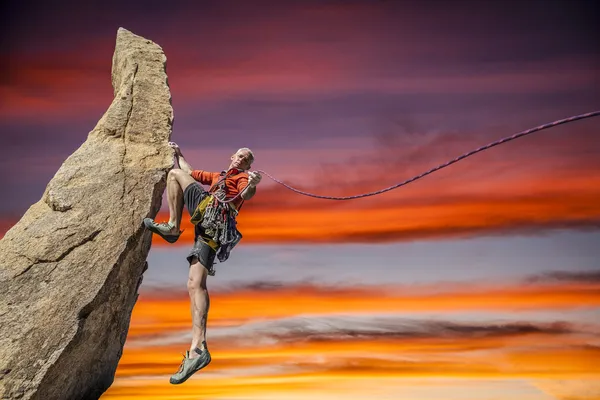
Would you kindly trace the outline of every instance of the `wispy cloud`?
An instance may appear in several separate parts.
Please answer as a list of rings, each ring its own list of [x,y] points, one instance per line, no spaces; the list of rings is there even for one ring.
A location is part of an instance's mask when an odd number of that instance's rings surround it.
[[[373,379],[380,382],[382,389],[397,390],[388,379],[401,380],[433,377],[449,379],[471,379],[484,386],[485,379],[536,379],[577,378],[583,375],[596,376],[592,360],[598,356],[598,347],[580,344],[585,340],[582,331],[561,323],[536,325],[527,323],[483,324],[463,324],[411,320],[362,320],[346,317],[335,319],[283,320],[256,324],[254,332],[245,326],[238,327],[237,335],[231,334],[222,335],[218,327],[209,339],[213,361],[211,365],[188,384],[179,392],[207,396],[228,393],[247,396],[254,392],[267,394],[277,390],[281,393],[305,393],[309,385],[317,385],[321,388],[329,382]],[[116,385],[107,392],[107,396],[144,395],[150,387],[161,393],[160,388],[167,384],[165,377],[173,372],[178,362],[177,350],[187,345],[187,337],[181,337],[178,343],[158,345],[127,347],[117,371]],[[552,363],[552,359],[562,361]]]
[[[323,286],[307,283],[301,284],[261,283],[211,290],[212,303],[219,305],[211,310],[211,325],[218,327],[236,326],[258,320],[278,320],[282,318],[309,316],[338,316],[350,312],[356,314],[392,314],[415,315],[425,312],[456,313],[471,311],[499,312],[521,312],[537,310],[571,310],[594,309],[600,307],[600,295],[598,283],[594,281],[579,281],[543,282],[527,279],[521,283],[517,282],[511,284],[453,283],[422,285]],[[148,338],[161,333],[175,333],[185,331],[189,324],[189,297],[180,291],[155,290],[142,294],[132,316],[132,325],[129,338],[144,337]],[[480,335],[492,334],[494,328],[503,333],[531,330],[532,334],[537,329],[534,325],[520,324],[501,327],[490,327],[488,331],[481,330]],[[441,325],[432,322],[427,328],[450,334],[454,331],[458,334],[464,329],[465,334],[469,334],[469,328],[451,324]],[[569,327],[554,325],[543,329],[553,329],[556,334]]]
[[[524,380],[577,379],[582,376],[599,378],[592,363],[598,354],[598,325],[567,322],[556,319],[550,322],[531,322],[519,317],[519,310],[555,310],[565,317],[569,310],[600,307],[597,284],[592,280],[541,280],[531,277],[510,284],[450,283],[415,286],[320,286],[308,283],[259,282],[232,285],[211,291],[211,308],[208,337],[214,362],[178,391],[182,395],[231,398],[268,398],[275,393],[305,394],[315,385],[321,389],[336,382],[345,382],[344,387],[357,379],[377,386],[392,398],[401,390],[391,383],[402,381],[406,391],[409,379],[429,379],[433,377],[451,379],[455,386],[460,379],[471,380],[470,388],[489,385],[486,380]],[[127,345],[117,371],[116,383],[106,394],[107,398],[166,395],[167,378],[175,369],[179,361],[177,353],[188,346],[190,338],[189,300],[183,294],[164,292],[143,293],[134,310]],[[448,399],[449,382],[437,386],[420,382],[413,390],[427,387],[433,398]],[[458,322],[452,317],[467,310],[485,310],[487,318]],[[507,310],[508,318],[497,319],[489,311]],[[421,315],[428,311],[436,311],[440,318],[430,319]],[[348,392],[333,390],[327,393],[340,393],[349,398],[360,390]],[[527,388],[510,389],[525,393]],[[455,399],[463,399],[457,390]],[[533,391],[528,398],[536,398]]]

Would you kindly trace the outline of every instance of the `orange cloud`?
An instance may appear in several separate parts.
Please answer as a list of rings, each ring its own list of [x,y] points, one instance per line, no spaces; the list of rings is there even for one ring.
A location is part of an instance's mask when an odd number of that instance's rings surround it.
[[[378,242],[514,232],[556,228],[596,227],[600,225],[600,166],[588,149],[593,148],[588,131],[584,130],[566,139],[555,139],[537,147],[552,160],[531,160],[525,146],[500,148],[487,153],[485,162],[474,158],[464,161],[404,187],[371,197],[347,201],[322,200],[303,196],[273,183],[265,176],[256,196],[245,204],[238,218],[239,227],[244,236],[243,243],[324,242]],[[382,189],[432,167],[435,163],[427,161],[424,155],[416,156],[408,150],[408,154],[399,154],[396,159],[386,156],[393,163],[402,163],[406,155],[415,157],[408,171],[400,165],[396,168],[383,168],[375,162],[347,163],[354,168],[340,177],[341,160],[336,158],[338,164],[321,170],[314,166],[310,173],[316,175],[302,180],[285,182],[296,188],[321,195],[348,196]],[[178,244],[190,244],[193,239],[193,229],[186,210],[182,221],[184,232]],[[6,219],[0,222],[0,235],[15,222]],[[302,160],[301,151],[289,151],[289,159]],[[566,154],[556,153],[556,148],[573,148]],[[154,237],[154,245],[166,245],[162,239]],[[165,220],[169,217],[163,212],[157,216],[157,220]],[[431,147],[434,154],[439,144]],[[471,146],[470,142],[463,144],[466,149]],[[301,165],[291,164],[299,170]]]
[[[565,310],[600,307],[600,283],[594,280],[588,281],[553,282],[544,284],[527,283],[520,285],[502,286],[463,284],[459,287],[445,286],[421,287],[380,287],[350,288],[320,287],[302,284],[269,288],[257,287],[239,288],[229,292],[211,292],[211,308],[209,324],[214,327],[235,325],[256,319],[267,320],[303,315],[322,315],[343,314],[350,310],[354,313],[376,314],[381,313],[457,312],[472,311],[510,311],[545,310]],[[142,294],[133,311],[129,338],[146,337],[161,333],[183,331],[190,327],[189,297],[180,293],[158,294]]]
[[[375,196],[347,201],[324,200],[303,196],[273,183],[265,176],[256,196],[246,203],[238,219],[245,243],[262,242],[371,242],[471,235],[570,227],[598,227],[600,222],[600,165],[594,156],[595,143],[591,139],[589,125],[580,125],[577,132],[568,136],[551,136],[536,143],[523,140],[519,146],[511,143],[458,163],[404,187]],[[350,196],[379,190],[405,180],[482,143],[475,135],[465,135],[469,139],[454,145],[443,135],[434,143],[416,145],[406,148],[394,143],[387,149],[360,153],[338,149],[351,154],[345,162],[337,156],[334,164],[304,170],[295,160],[302,160],[300,151],[284,153],[297,170],[311,172],[305,179],[285,182],[300,190],[327,196]],[[183,219],[185,233],[180,243],[189,243],[193,238],[193,230],[186,212]],[[532,158],[536,150],[545,157]],[[163,245],[164,241],[155,238],[154,244]],[[166,214],[159,214],[158,219],[167,219]]]
[[[303,396],[313,388],[319,388],[322,396],[340,394],[333,387],[333,382],[379,381],[380,389],[400,390],[391,383],[400,379],[406,385],[413,379],[442,378],[456,380],[469,379],[473,382],[506,379],[547,379],[600,378],[592,361],[599,355],[597,350],[591,348],[545,343],[545,347],[530,349],[546,338],[532,337],[526,342],[513,343],[497,341],[497,352],[472,351],[480,340],[474,339],[453,341],[451,350],[443,341],[422,344],[400,340],[393,342],[377,341],[357,343],[352,341],[341,343],[313,343],[308,345],[228,350],[225,346],[212,350],[213,362],[184,385],[174,387],[169,385],[167,377],[175,371],[180,360],[174,347],[156,347],[140,349],[126,349],[118,368],[115,382],[103,397],[109,398],[160,398],[173,395],[194,398],[249,398],[286,393],[292,396]],[[354,388],[354,394],[373,394],[373,385]],[[437,383],[441,389],[453,383]],[[418,387],[428,382],[413,383]]]
[[[174,344],[161,344],[165,337],[190,329],[189,303],[186,298],[175,293],[143,294],[134,309],[125,350],[117,369],[115,382],[103,397],[118,399],[132,398],[159,399],[165,396],[200,399],[231,398],[302,398],[316,389],[322,398],[372,394],[374,385],[384,392],[396,395],[406,388],[410,379],[424,380],[414,384],[416,392],[432,385],[427,379],[448,379],[439,384],[439,398],[449,399],[447,390],[461,380],[469,380],[471,388],[491,380],[600,379],[594,362],[600,354],[598,348],[584,343],[595,340],[596,333],[585,328],[560,324],[540,324],[508,323],[481,326],[440,322],[417,323],[417,329],[383,332],[379,329],[361,332],[358,326],[349,323],[351,331],[340,330],[332,335],[316,335],[300,324],[297,331],[271,331],[265,324],[252,336],[242,329],[244,322],[273,320],[295,316],[311,316],[341,314],[413,313],[435,311],[447,313],[477,310],[567,310],[600,306],[600,287],[595,274],[565,274],[532,277],[526,283],[509,286],[453,285],[447,286],[352,288],[318,287],[309,285],[236,287],[231,290],[211,293],[211,312],[209,316],[209,339],[213,362],[184,385],[173,387],[168,382],[168,376],[175,372],[188,339],[181,336]],[[238,336],[210,336],[216,328],[233,327],[241,325]],[[345,393],[336,383],[345,388],[357,381],[364,384]],[[147,341],[157,337],[153,345]],[[580,386],[580,392],[590,386]],[[499,391],[495,386],[488,390]]]
[[[424,188],[418,186],[368,199],[352,200],[353,203],[310,199],[280,188],[264,189],[245,205],[238,218],[238,227],[244,236],[243,243],[268,242],[373,242],[460,236],[486,233],[490,234],[536,229],[596,226],[600,225],[600,177],[583,176],[565,181],[557,180],[514,182],[497,185],[497,194],[485,193],[466,195],[444,195],[444,184]],[[192,243],[194,230],[186,213],[181,226],[185,231],[179,243]],[[154,237],[153,245],[164,245],[162,239]],[[156,220],[167,220],[169,216],[161,212]],[[369,190],[371,186],[363,186],[363,190]],[[475,183],[470,189],[477,188]]]
[[[90,114],[101,115],[111,103],[113,94],[110,78],[111,59],[114,48],[109,49],[104,42],[90,41],[85,49],[72,47],[69,51],[31,54],[27,55],[19,53],[11,54],[7,68],[6,83],[0,87],[0,119],[11,120],[21,120],[33,117],[46,120],[63,120],[67,117],[86,116]],[[94,51],[90,52],[91,47]]]
[[[409,379],[447,379],[439,387],[439,398],[448,399],[448,389],[461,380],[470,380],[469,387],[486,384],[489,380],[600,379],[594,362],[600,354],[598,347],[586,344],[596,341],[598,327],[524,323],[472,324],[416,320],[415,326],[403,324],[386,328],[386,321],[373,321],[377,329],[362,329],[360,324],[348,323],[339,329],[330,319],[323,332],[315,331],[299,322],[290,329],[284,329],[290,317],[310,318],[353,314],[373,316],[382,313],[408,315],[434,311],[451,317],[454,312],[475,311],[572,310],[600,307],[600,286],[597,273],[569,273],[565,272],[534,276],[523,282],[510,285],[454,284],[413,286],[341,287],[322,287],[305,284],[285,286],[273,284],[247,285],[211,292],[211,311],[209,317],[209,339],[213,362],[183,386],[169,387],[168,376],[175,371],[180,361],[180,352],[186,348],[188,337],[177,336],[190,330],[189,301],[185,295],[170,292],[142,294],[134,309],[125,351],[117,369],[115,382],[104,398],[156,398],[176,395],[185,398],[281,398],[282,394],[290,398],[301,398],[317,388],[322,398],[372,394],[373,384],[393,396],[406,389]],[[372,383],[344,393],[336,384],[346,387],[357,381]],[[236,335],[216,335],[220,328],[239,329]],[[253,334],[245,330],[247,323],[264,323]],[[431,382],[414,383],[417,393],[431,386]],[[579,393],[591,386],[579,385]],[[496,393],[499,389],[495,386],[488,388]]]
[[[361,78],[359,73],[341,73],[339,68],[322,66],[328,55],[315,56],[315,64],[304,60],[310,67],[298,67],[294,70],[277,68],[272,72],[266,71],[264,66],[259,66],[255,71],[246,69],[226,75],[218,65],[212,70],[182,68],[178,75],[172,74],[170,78],[173,93],[180,100],[209,100],[213,102],[237,97],[269,95],[299,96],[365,92],[402,93],[486,93],[492,91],[528,93],[535,91],[551,92],[566,86],[573,87],[585,87],[593,84],[593,73],[581,74],[548,73],[541,75],[537,72],[487,76],[402,78],[374,79]],[[39,118],[62,118],[83,113],[102,113],[109,106],[111,99],[110,75],[108,71],[90,73],[84,70],[72,70],[65,68],[55,71],[42,70],[30,68],[21,72],[26,83],[16,82],[1,91],[0,96],[5,99],[0,117],[13,119],[34,115]],[[548,87],[548,82],[554,83],[557,87]],[[72,88],[67,92],[63,91],[65,86]]]
[[[234,99],[275,95],[298,98],[364,93],[399,94],[425,94],[540,93],[554,93],[569,88],[589,88],[596,84],[594,67],[589,60],[555,60],[552,70],[547,68],[547,62],[539,63],[523,62],[518,70],[453,73],[443,75],[424,72],[421,64],[415,63],[411,55],[422,50],[417,46],[403,46],[404,53],[396,59],[382,61],[392,70],[406,68],[405,73],[373,75],[370,58],[361,55],[371,51],[367,41],[358,50],[352,40],[328,44],[294,38],[291,42],[265,42],[260,32],[263,28],[271,36],[279,36],[285,29],[281,25],[266,23],[249,27],[254,37],[248,46],[254,46],[252,54],[223,58],[219,51],[208,48],[209,56],[214,51],[213,59],[198,55],[179,38],[164,36],[163,47],[169,61],[169,78],[174,98],[178,101],[208,101],[212,103]],[[89,39],[86,48],[75,47],[61,53],[29,55],[13,54],[8,65],[7,82],[0,91],[0,118],[11,119],[33,116],[37,118],[64,118],[84,113],[102,114],[113,100],[110,82],[111,59],[115,44],[111,37],[100,40]],[[231,40],[238,44],[239,38],[234,35]],[[370,41],[377,42],[378,37],[369,37]],[[365,40],[364,31],[359,38]]]

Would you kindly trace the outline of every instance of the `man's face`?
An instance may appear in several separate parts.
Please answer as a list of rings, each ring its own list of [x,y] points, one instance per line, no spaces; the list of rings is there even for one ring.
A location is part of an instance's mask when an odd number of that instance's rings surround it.
[[[245,150],[241,150],[243,151],[239,151],[230,157],[232,161],[230,165],[230,168],[237,168],[247,170],[250,168],[251,164],[250,160],[251,160],[249,152]]]

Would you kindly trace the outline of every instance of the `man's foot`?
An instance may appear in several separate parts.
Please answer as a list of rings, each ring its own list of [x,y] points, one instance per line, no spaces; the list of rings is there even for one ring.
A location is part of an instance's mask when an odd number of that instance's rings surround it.
[[[203,368],[208,365],[211,361],[211,357],[209,352],[206,348],[195,358],[189,358],[189,351],[186,351],[186,353],[178,371],[178,372],[171,376],[170,381],[171,384],[180,384],[184,382],[192,375],[199,370]]]
[[[143,222],[147,229],[148,229],[152,232],[157,234],[170,243],[175,243],[180,236],[180,232],[172,233],[174,226],[168,223],[156,223],[153,219],[149,218],[144,218]]]

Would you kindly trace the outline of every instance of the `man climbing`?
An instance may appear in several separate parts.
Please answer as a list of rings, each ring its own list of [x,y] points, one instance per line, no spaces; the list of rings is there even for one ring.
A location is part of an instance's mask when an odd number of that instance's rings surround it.
[[[248,172],[254,159],[252,151],[247,148],[241,148],[231,156],[231,162],[228,169],[220,173],[194,170],[183,156],[177,143],[170,142],[180,167],[169,171],[167,179],[167,194],[170,216],[169,221],[165,223],[157,223],[149,218],[144,219],[144,225],[151,231],[159,235],[170,243],[176,242],[180,235],[180,227],[184,203],[192,217],[191,221],[195,224],[194,244],[187,258],[190,265],[188,284],[193,322],[191,347],[186,353],[179,369],[170,379],[170,383],[175,384],[183,383],[194,373],[210,363],[211,357],[206,344],[206,325],[209,306],[209,297],[206,284],[207,276],[216,274],[213,267],[215,257],[224,263],[232,249],[242,237],[236,227],[235,219],[244,201],[252,198],[262,177],[258,172]],[[211,185],[208,192],[200,184]]]

